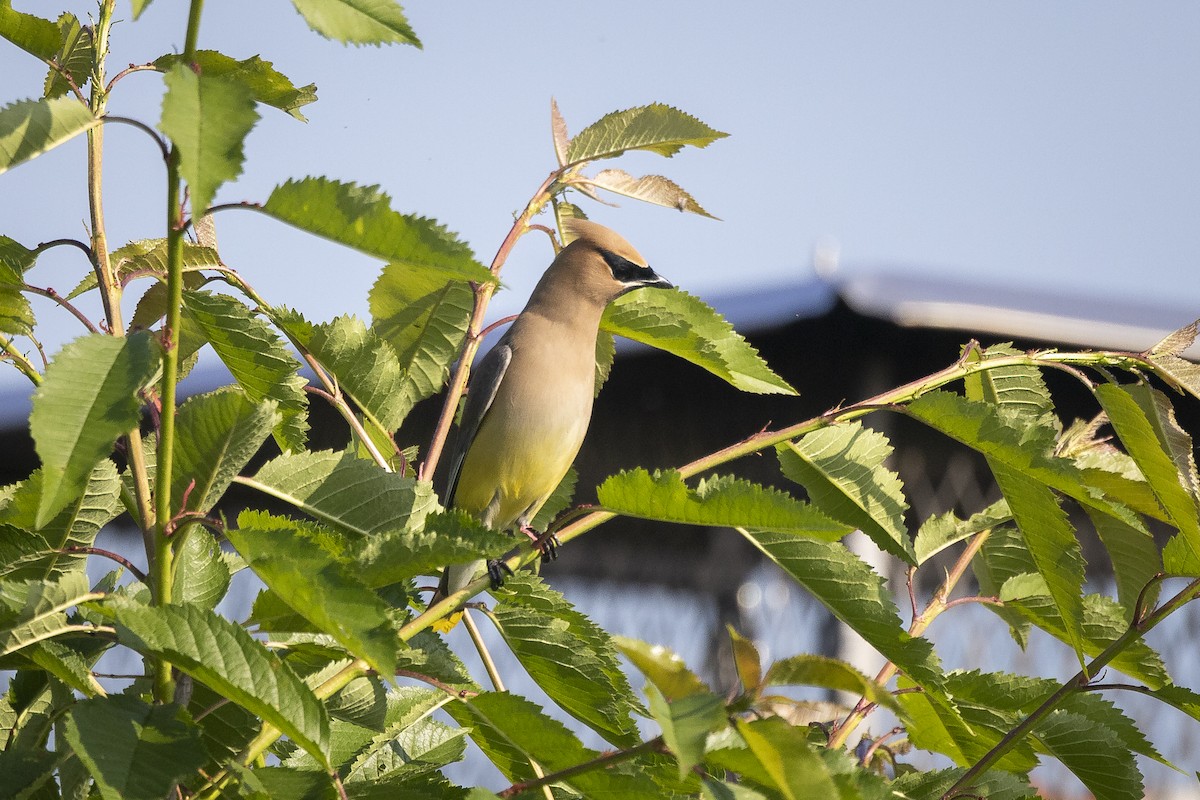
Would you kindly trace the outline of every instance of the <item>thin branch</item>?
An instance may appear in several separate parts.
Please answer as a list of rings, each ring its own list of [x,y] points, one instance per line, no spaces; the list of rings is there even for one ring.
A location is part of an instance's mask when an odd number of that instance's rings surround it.
[[[458,699],[468,699],[476,696],[480,693],[470,690],[457,688],[431,676],[416,672],[402,669],[397,669],[394,674],[398,677],[405,677],[422,682],[439,689],[451,696]]]
[[[496,691],[502,692],[506,690],[505,686],[493,659],[468,609],[464,608],[462,620],[490,678]],[[501,624],[491,613],[485,612],[488,617],[499,630]]]
[[[143,71],[158,71],[156,67],[151,63],[137,65],[130,63],[127,68],[117,73],[107,84],[104,92],[109,93],[115,84],[130,74]]]
[[[72,246],[81,250],[87,257],[90,263],[95,264],[95,256],[93,250],[85,243],[75,239],[69,238],[61,238],[39,243],[33,250],[35,256],[55,247],[62,246]]]
[[[476,336],[476,338],[482,341],[484,339],[494,330],[502,326],[510,323],[516,319],[518,315],[508,315],[492,323],[480,331]]]
[[[102,121],[127,125],[136,128],[149,136],[155,143],[158,147],[164,162],[170,159],[170,148],[165,138],[160,136],[154,129],[142,122],[136,119],[115,115],[105,115]]]
[[[139,582],[147,583],[147,575],[123,556],[114,552],[100,548],[92,547],[70,546],[57,551],[66,554],[84,554],[100,556],[116,562],[128,570]]]
[[[664,751],[664,739],[660,736],[641,743],[633,748],[605,753],[592,760],[546,775],[532,781],[516,783],[497,794],[502,798],[512,798],[536,789],[548,786],[586,772],[609,767],[646,753]]]
[[[25,284],[23,290],[33,294],[41,296],[51,300],[74,316],[92,333],[100,333],[99,329],[77,307],[51,287],[43,288]]]

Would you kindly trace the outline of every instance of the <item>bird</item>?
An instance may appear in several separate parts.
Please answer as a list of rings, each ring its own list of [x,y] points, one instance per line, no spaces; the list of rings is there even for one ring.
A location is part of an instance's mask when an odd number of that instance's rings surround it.
[[[560,250],[535,287],[524,309],[492,349],[484,356],[470,381],[455,445],[451,453],[445,501],[448,506],[466,511],[486,527],[498,531],[518,530],[539,541],[529,524],[569,470],[585,438],[596,393],[595,350],[602,314],[610,302],[631,291],[645,287],[672,288],[623,237],[605,226],[583,219],[567,219],[562,227],[574,239]],[[485,567],[483,560],[446,567],[430,605],[469,584]],[[441,632],[453,628],[461,617],[461,611],[434,625]],[[495,562],[486,565],[496,588],[503,577]]]

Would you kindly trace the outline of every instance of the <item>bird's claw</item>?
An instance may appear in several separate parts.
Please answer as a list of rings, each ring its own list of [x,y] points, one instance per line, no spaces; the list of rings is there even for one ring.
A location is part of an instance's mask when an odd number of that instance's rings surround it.
[[[512,575],[513,571],[504,561],[497,559],[491,559],[486,562],[487,570],[491,583],[492,589],[498,589],[503,585],[505,574]]]
[[[541,563],[545,564],[557,559],[558,555],[558,548],[562,545],[553,533],[547,533],[537,538],[534,542],[534,547],[541,553]]]

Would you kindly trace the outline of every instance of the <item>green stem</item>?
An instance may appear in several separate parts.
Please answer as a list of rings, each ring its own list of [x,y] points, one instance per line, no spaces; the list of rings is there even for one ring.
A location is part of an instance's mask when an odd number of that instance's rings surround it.
[[[963,774],[942,796],[943,800],[970,794],[972,784],[1033,730],[1037,724],[1057,708],[1067,697],[1078,692],[1088,690],[1091,679],[1128,647],[1184,605],[1200,596],[1200,579],[1192,581],[1181,591],[1153,612],[1131,624],[1123,634],[1115,640],[1074,676],[1065,682],[1018,725],[1007,733],[983,758]]]
[[[43,378],[36,368],[15,346],[9,338],[0,332],[0,351],[2,357],[12,361],[15,367],[21,372],[36,386],[42,383]]]
[[[166,226],[167,230],[167,303],[163,334],[163,372],[160,391],[161,410],[156,471],[155,502],[155,543],[151,582],[154,602],[161,606],[173,601],[173,582],[172,545],[168,528],[172,515],[171,484],[179,360],[178,341],[181,324],[183,277],[182,259],[183,247],[183,220],[180,199],[181,194],[180,155],[178,148],[172,145],[167,164]],[[183,57],[188,62],[194,60],[203,0],[191,0]],[[161,662],[155,674],[154,688],[156,700],[165,703],[172,700],[174,690],[168,662]]]

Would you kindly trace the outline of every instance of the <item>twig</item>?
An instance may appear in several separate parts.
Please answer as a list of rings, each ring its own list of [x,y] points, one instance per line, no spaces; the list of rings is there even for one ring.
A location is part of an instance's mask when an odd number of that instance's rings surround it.
[[[32,250],[36,256],[48,250],[58,246],[72,246],[77,248],[84,252],[90,263],[95,263],[95,256],[92,249],[86,244],[80,241],[69,238],[60,238],[40,243]]]
[[[649,752],[661,752],[664,748],[664,739],[660,736],[641,743],[633,748],[605,753],[592,760],[541,777],[532,781],[516,783],[497,794],[502,798],[511,798],[539,788],[548,786],[586,772],[611,766]]]
[[[43,288],[25,284],[23,290],[33,294],[41,296],[51,300],[77,318],[91,333],[100,333],[99,329],[72,303],[51,287]]]
[[[168,144],[165,139],[158,134],[154,129],[142,122],[136,119],[115,115],[105,115],[102,119],[106,122],[118,123],[133,127],[147,134],[155,143],[158,146],[164,162],[170,159],[170,149]]]
[[[402,669],[397,669],[394,674],[399,677],[405,677],[422,682],[439,689],[458,699],[465,699],[477,696],[478,692],[465,689],[460,689],[437,679],[431,676],[416,672]]]
[[[103,557],[118,563],[129,571],[139,582],[147,583],[147,574],[141,570],[124,557],[112,551],[94,547],[70,546],[57,551],[66,554],[74,554],[81,553]]]
[[[127,68],[117,73],[107,84],[105,88],[106,93],[110,92],[116,83],[128,75],[136,72],[145,71],[157,71],[157,68],[151,63],[137,65],[130,63]]]

